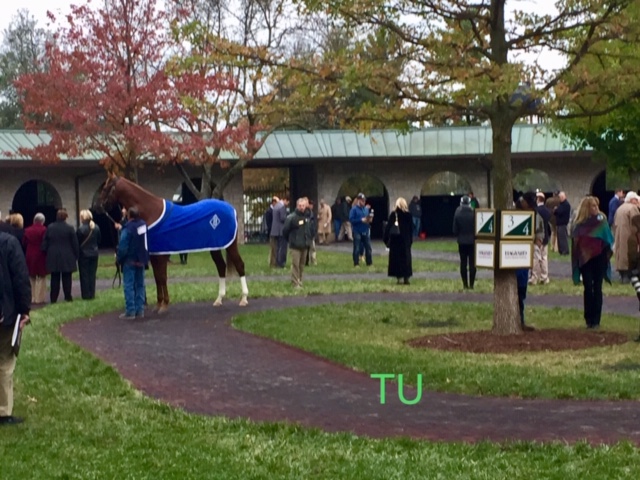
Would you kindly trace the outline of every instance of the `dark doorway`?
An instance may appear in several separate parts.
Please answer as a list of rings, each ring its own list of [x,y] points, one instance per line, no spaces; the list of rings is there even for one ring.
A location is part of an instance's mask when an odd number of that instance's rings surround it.
[[[425,196],[421,197],[422,214],[421,231],[425,232],[428,237],[445,237],[453,235],[453,220],[455,212],[460,203],[461,195],[456,193],[455,195]]]
[[[45,217],[45,226],[55,221],[56,217],[56,211],[63,206],[60,196],[55,188],[48,183],[40,180],[29,180],[22,185],[15,193],[11,207],[13,211],[22,215],[24,219],[24,227],[30,226],[36,213],[42,213]]]
[[[599,201],[600,206],[600,210],[608,216],[609,214],[609,202],[615,194],[615,190],[607,190],[607,179],[606,170],[603,170],[596,178],[593,183],[591,191],[591,195],[596,197]],[[577,208],[577,204],[575,207]]]

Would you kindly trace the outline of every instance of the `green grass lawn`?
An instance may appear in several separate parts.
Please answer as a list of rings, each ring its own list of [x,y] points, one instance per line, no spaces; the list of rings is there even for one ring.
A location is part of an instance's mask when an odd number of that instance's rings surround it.
[[[346,434],[330,434],[283,424],[255,424],[247,421],[191,415],[148,398],[137,392],[111,368],[61,337],[57,329],[62,323],[122,308],[122,290],[106,290],[91,302],[61,303],[33,312],[33,323],[25,333],[24,344],[16,371],[15,414],[26,416],[27,421],[20,426],[3,428],[0,432],[0,478],[51,479],[398,479],[529,479],[605,478],[634,479],[640,475],[640,450],[626,443],[603,447],[578,445],[521,443],[471,445],[407,440],[373,440]],[[174,302],[211,299],[211,286],[203,284],[179,284],[172,286]],[[273,282],[254,282],[253,296],[272,294]],[[337,291],[358,291],[360,282],[332,282]],[[229,294],[238,295],[233,286]]]
[[[624,367],[636,365],[640,370],[640,350],[634,342],[616,346],[573,351],[508,354],[475,354],[411,348],[405,345],[406,340],[430,334],[491,329],[492,309],[489,304],[459,303],[398,303],[344,304],[338,308],[319,306],[291,309],[285,313],[268,311],[236,318],[234,323],[238,328],[281,341],[368,373],[393,372],[415,380],[418,374],[423,374],[423,389],[479,395],[595,399],[640,399],[640,387],[637,370]],[[582,312],[568,309],[528,307],[526,320],[540,328],[574,328],[584,334]],[[624,332],[631,339],[637,335],[637,319],[618,315],[604,315],[602,322],[604,330]],[[426,328],[420,324],[444,320],[455,322],[455,326],[443,328]]]
[[[361,267],[359,271],[354,268],[351,254],[319,248],[317,252],[318,265],[308,267],[305,271],[307,275],[318,274],[333,274],[352,273],[360,271],[367,271],[375,273],[383,273],[387,272],[388,258],[386,254],[373,255],[373,265],[369,267]],[[187,265],[180,265],[178,254],[171,257],[172,262],[169,266],[169,278],[176,278],[217,277],[217,271],[208,251],[189,254]],[[285,269],[271,269],[268,264],[268,245],[242,245],[240,249],[246,268],[247,275],[269,275],[290,276],[290,259]],[[452,271],[457,268],[453,262],[413,259],[413,267],[415,271],[431,272]],[[97,278],[108,279],[113,278],[115,271],[113,254],[105,254],[100,257]]]

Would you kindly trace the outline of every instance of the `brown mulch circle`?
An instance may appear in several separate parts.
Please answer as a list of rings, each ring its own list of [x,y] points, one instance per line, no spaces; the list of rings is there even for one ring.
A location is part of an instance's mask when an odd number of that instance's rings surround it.
[[[528,332],[518,335],[495,335],[488,331],[476,331],[424,336],[407,341],[407,345],[416,348],[426,348],[451,351],[459,351],[473,353],[509,353],[547,351],[577,350],[589,348],[622,344],[628,342],[629,338],[625,335],[620,333],[602,331],[567,329],[546,329]]]

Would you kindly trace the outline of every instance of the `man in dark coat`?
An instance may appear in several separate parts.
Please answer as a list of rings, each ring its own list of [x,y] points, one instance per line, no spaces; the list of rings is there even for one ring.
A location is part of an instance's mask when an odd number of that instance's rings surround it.
[[[453,232],[457,237],[458,247],[460,259],[460,271],[464,289],[473,289],[476,275],[475,258],[474,245],[475,247],[475,220],[474,211],[471,205],[472,201],[470,197],[465,195],[461,198],[460,205],[455,211],[453,223]]]
[[[405,286],[410,284],[409,279],[412,275],[412,259],[411,250],[413,238],[413,230],[414,226],[412,216],[408,208],[406,200],[401,197],[396,202],[395,209],[389,216],[383,235],[383,240],[385,244],[389,249],[388,276],[397,278],[397,283],[400,284],[403,278]]]
[[[571,213],[571,206],[566,197],[565,192],[561,191],[558,196],[560,202],[553,212],[556,220],[558,251],[560,255],[569,255],[568,229]]]
[[[16,238],[9,234],[0,231],[0,426],[21,423],[22,419],[12,416],[13,404],[13,375],[17,357],[11,344],[14,328],[20,314],[20,330],[29,322],[31,295],[30,281],[25,258],[20,244]]]
[[[72,295],[71,291],[72,283],[72,273],[77,270],[77,263],[79,256],[79,245],[77,236],[73,227],[65,222],[68,217],[66,209],[58,209],[56,216],[56,221],[49,225],[42,244],[42,249],[47,255],[46,263],[48,272],[51,272],[50,289],[50,299],[51,303],[56,303],[59,295],[61,280],[65,301],[72,301]]]
[[[282,235],[286,240],[290,249],[291,257],[291,280],[293,288],[302,288],[303,284],[303,271],[309,248],[313,239],[310,218],[307,212],[308,204],[307,199],[301,198],[296,201],[296,209],[290,214],[286,218],[282,231]]]

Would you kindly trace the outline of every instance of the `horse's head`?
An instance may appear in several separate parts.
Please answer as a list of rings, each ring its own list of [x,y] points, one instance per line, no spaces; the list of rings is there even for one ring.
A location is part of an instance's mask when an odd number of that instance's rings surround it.
[[[115,174],[110,172],[103,186],[97,204],[93,206],[99,213],[103,213],[106,210],[110,210],[116,202],[115,193],[116,186],[120,178]]]

